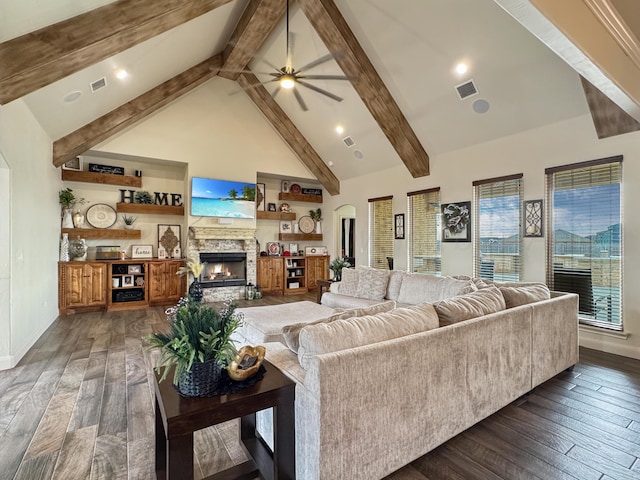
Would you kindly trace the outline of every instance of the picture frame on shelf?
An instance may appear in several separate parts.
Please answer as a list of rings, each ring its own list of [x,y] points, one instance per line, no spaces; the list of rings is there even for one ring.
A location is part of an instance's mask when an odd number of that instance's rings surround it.
[[[290,182],[287,180],[283,180],[281,183],[281,191],[284,193],[289,193],[290,191]]]
[[[394,226],[395,224],[395,239],[403,239],[405,238],[404,229],[404,222],[405,218],[404,214],[396,214],[394,220],[395,218]]]
[[[287,258],[286,261],[286,265],[288,268],[292,268],[294,266],[293,264],[293,260],[291,258]]]
[[[175,248],[181,246],[181,225],[175,224],[158,224],[158,247],[162,246],[168,254],[173,254]]]
[[[132,245],[132,250],[131,257],[132,259],[153,258],[153,245]]]
[[[122,278],[122,283],[123,287],[129,287],[134,286],[134,276],[132,275],[124,275]]]
[[[279,232],[282,233],[286,234],[294,232],[293,231],[292,222],[288,220],[281,220],[280,223],[280,227]]]
[[[276,204],[274,203],[268,203],[268,207],[267,210],[271,212],[276,212]]]
[[[471,242],[471,201],[450,203],[441,205],[442,213],[442,242]]]
[[[64,164],[62,165],[62,169],[65,170],[78,171],[82,171],[83,169],[83,157],[81,156],[77,156],[72,159],[68,161]]]
[[[158,259],[166,259],[167,257],[167,252],[165,248],[161,246],[158,248],[157,255],[158,253]]]
[[[141,265],[129,265],[128,268],[128,273],[129,275],[134,274],[142,274]]]
[[[289,246],[289,251],[292,256],[296,256],[298,253],[298,244],[296,243],[290,243]]]
[[[266,211],[266,183],[257,183],[256,186],[256,198],[255,196],[257,210],[262,211]]]

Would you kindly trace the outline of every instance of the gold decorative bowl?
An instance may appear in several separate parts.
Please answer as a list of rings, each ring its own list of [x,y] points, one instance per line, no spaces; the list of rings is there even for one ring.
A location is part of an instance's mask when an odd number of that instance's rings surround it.
[[[240,348],[235,358],[227,368],[228,375],[232,380],[239,381],[247,380],[257,373],[264,358],[266,353],[266,348],[260,345],[255,347],[247,345]],[[247,368],[244,368],[243,362],[245,362],[252,357],[258,357],[253,364]]]

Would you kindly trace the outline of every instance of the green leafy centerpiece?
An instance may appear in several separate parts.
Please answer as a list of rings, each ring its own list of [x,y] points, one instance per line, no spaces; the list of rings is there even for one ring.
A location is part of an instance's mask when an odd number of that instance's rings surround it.
[[[333,272],[335,281],[340,281],[341,277],[342,269],[350,267],[352,265],[344,258],[335,258],[329,265],[329,269]]]
[[[171,322],[167,333],[157,332],[143,339],[152,348],[160,349],[160,359],[155,371],[162,372],[161,382],[166,378],[171,368],[175,366],[173,381],[181,395],[193,397],[209,395],[215,391],[220,381],[223,369],[233,361],[237,352],[234,342],[230,337],[242,323],[243,314],[236,312],[237,304],[227,304],[219,312],[209,306],[201,304],[190,299],[182,299],[176,308],[175,321]]]

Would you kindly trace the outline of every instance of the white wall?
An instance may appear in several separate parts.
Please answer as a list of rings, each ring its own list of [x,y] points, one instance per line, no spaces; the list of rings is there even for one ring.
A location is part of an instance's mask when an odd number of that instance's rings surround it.
[[[1,245],[9,245],[10,253],[10,309],[9,318],[0,317],[0,331],[10,333],[9,352],[3,351],[0,360],[0,369],[14,366],[57,316],[57,266],[60,230],[60,211],[58,201],[58,192],[61,186],[59,170],[52,166],[52,145],[50,140],[22,101],[18,100],[0,107],[0,150],[9,168],[10,208],[10,228],[8,241],[4,232],[0,230],[3,237]]]
[[[640,177],[640,131],[603,140],[597,140],[590,117],[584,116],[571,120],[507,137],[466,149],[431,158],[431,175],[420,179],[412,179],[404,166],[341,182],[341,195],[327,198],[324,207],[328,213],[345,204],[355,204],[357,221],[356,246],[358,264],[366,264],[368,257],[368,211],[367,198],[393,195],[394,213],[407,213],[406,192],[440,186],[442,202],[472,201],[472,181],[518,173],[524,173],[524,200],[544,198],[544,171],[546,167],[567,164],[623,154],[624,263],[623,311],[625,331],[629,335],[627,339],[581,331],[580,341],[582,345],[640,359],[640,252],[636,247],[640,241],[640,224],[633,208],[640,202],[640,192],[637,187]],[[472,274],[472,243],[445,243],[442,247],[442,262],[443,274]],[[545,281],[545,239],[524,238],[523,280]],[[407,240],[394,240],[396,269],[407,269]],[[327,225],[324,234],[334,239],[333,225]]]
[[[10,248],[10,221],[11,217],[10,210],[10,175],[9,168],[0,149],[0,329],[3,333],[0,337],[0,369],[7,368],[11,365],[10,358],[11,351],[10,292],[10,281],[11,277],[10,262],[11,255]]]

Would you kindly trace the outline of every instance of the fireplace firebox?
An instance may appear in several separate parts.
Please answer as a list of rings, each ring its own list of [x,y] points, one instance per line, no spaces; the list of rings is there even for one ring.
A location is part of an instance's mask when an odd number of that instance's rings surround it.
[[[199,254],[203,269],[199,281],[203,287],[209,288],[233,286],[243,286],[247,284],[246,257],[246,252],[228,253],[201,253]]]

